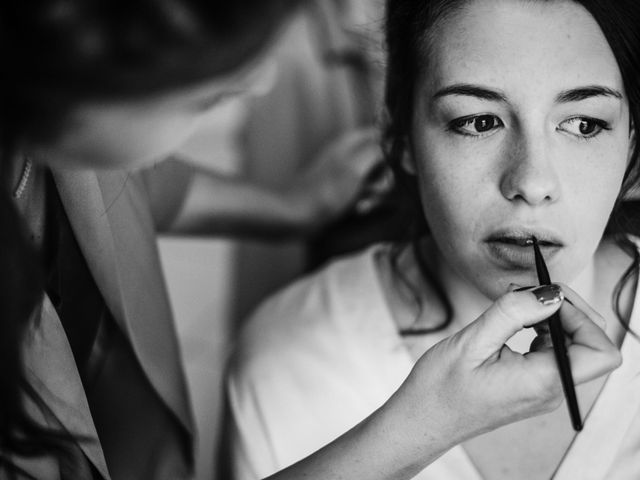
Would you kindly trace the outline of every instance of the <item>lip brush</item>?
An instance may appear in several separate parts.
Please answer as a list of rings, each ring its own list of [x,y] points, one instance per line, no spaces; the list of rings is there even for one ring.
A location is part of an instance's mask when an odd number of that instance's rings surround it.
[[[547,319],[553,348],[561,379],[561,381],[572,424],[575,431],[581,431],[583,426],[575,391],[573,378],[570,365],[570,360],[567,354],[565,342],[565,335],[561,323],[558,312],[556,312]],[[547,268],[536,238],[532,237],[536,268],[539,284],[544,285],[552,284],[551,282]]]

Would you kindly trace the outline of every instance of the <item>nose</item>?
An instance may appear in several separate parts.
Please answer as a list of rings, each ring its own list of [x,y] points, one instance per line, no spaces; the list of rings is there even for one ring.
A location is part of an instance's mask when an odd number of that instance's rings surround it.
[[[544,139],[540,137],[518,138],[510,147],[505,159],[504,169],[501,175],[500,188],[502,195],[507,199],[514,202],[521,202],[533,206],[555,202],[560,196],[560,183],[556,166]]]

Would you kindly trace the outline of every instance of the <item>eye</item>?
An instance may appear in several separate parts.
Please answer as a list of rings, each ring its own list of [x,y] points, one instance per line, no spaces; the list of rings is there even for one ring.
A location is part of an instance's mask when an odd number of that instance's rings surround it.
[[[496,116],[487,114],[485,115],[480,115],[460,118],[455,120],[449,125],[449,129],[464,135],[476,137],[486,136],[488,133],[504,126],[503,122]]]
[[[602,120],[588,117],[575,117],[564,121],[557,128],[557,130],[565,132],[580,138],[587,139],[595,137],[604,130],[609,130],[611,129],[608,123]]]

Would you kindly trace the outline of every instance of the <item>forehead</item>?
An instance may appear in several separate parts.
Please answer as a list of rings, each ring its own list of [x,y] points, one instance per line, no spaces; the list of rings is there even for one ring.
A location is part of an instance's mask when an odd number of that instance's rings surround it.
[[[618,66],[612,51],[597,22],[585,8],[571,0],[542,1],[520,0],[472,0],[437,24],[427,51],[429,57],[428,68],[425,75],[429,83],[436,87],[455,82],[486,84],[504,88],[528,86],[534,88],[552,85],[558,90],[573,87],[577,84],[601,84],[622,89],[622,81]]]

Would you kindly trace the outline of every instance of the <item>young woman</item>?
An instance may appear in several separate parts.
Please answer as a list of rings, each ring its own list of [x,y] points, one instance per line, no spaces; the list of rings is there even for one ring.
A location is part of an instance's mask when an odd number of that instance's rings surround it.
[[[257,478],[299,459],[363,419],[388,399],[426,350],[459,343],[455,335],[508,290],[537,283],[531,237],[538,237],[551,274],[575,307],[602,314],[607,337],[622,350],[623,366],[606,378],[600,378],[576,388],[585,428],[576,435],[565,407],[462,442],[414,477],[421,479],[511,479],[636,478],[640,476],[640,352],[637,284],[638,252],[634,238],[613,233],[618,224],[615,210],[637,178],[639,157],[634,128],[640,119],[640,7],[633,1],[436,0],[421,2],[391,0],[387,2],[388,75],[385,99],[389,115],[386,155],[414,206],[413,240],[401,245],[377,245],[360,254],[336,262],[271,299],[253,317],[240,344],[229,379],[229,396],[234,418],[235,471],[238,479]],[[452,387],[424,393],[425,406],[433,395],[453,392],[441,415],[474,407],[456,398],[458,375],[444,365],[439,373]],[[517,334],[499,352],[498,357],[525,359],[534,335]],[[488,405],[486,415],[499,407],[506,414],[518,405]],[[549,353],[549,342],[539,338],[532,346]],[[504,385],[488,380],[485,387],[500,390]]]
[[[38,3],[10,2],[0,6],[0,42],[3,59],[0,119],[1,159],[0,226],[0,478],[73,479],[177,479],[191,476],[193,427],[171,315],[155,245],[155,226],[171,224],[192,177],[174,164],[158,166],[150,177],[133,170],[166,156],[193,130],[200,115],[224,96],[245,87],[260,71],[259,55],[297,2],[291,0],[218,2],[189,0],[115,3],[111,1],[53,0]],[[455,365],[464,384],[480,377],[454,348],[443,348],[419,368],[387,408],[325,450],[275,478],[330,478],[332,474],[372,478],[399,478],[419,469],[461,437],[447,434],[454,427],[464,437],[550,408],[560,398],[558,378],[551,373],[552,356],[543,354],[527,365],[528,375],[537,374],[545,381],[531,389],[521,380],[502,390],[503,402],[529,401],[515,412],[484,415],[486,400],[495,397],[495,390],[462,389],[477,409],[467,426],[467,414],[451,413],[446,423],[436,419],[416,401],[425,384],[430,384],[431,365]],[[509,294],[458,340],[484,349],[487,359],[512,331],[540,320],[560,306],[539,304],[530,293]],[[591,314],[576,310],[563,321],[577,332],[569,346],[578,368],[577,379],[583,381],[607,372],[619,362],[617,352],[595,325]],[[497,381],[520,367],[516,361],[500,361],[481,371]],[[403,435],[409,423],[402,413],[413,407],[421,416],[420,426],[409,439]],[[399,441],[393,449],[386,449],[379,432],[397,432]],[[362,465],[362,452],[376,452],[378,464]],[[435,408],[451,396],[445,391],[430,404]],[[505,311],[512,323],[499,323]],[[425,430],[436,437],[432,442],[424,438]]]

